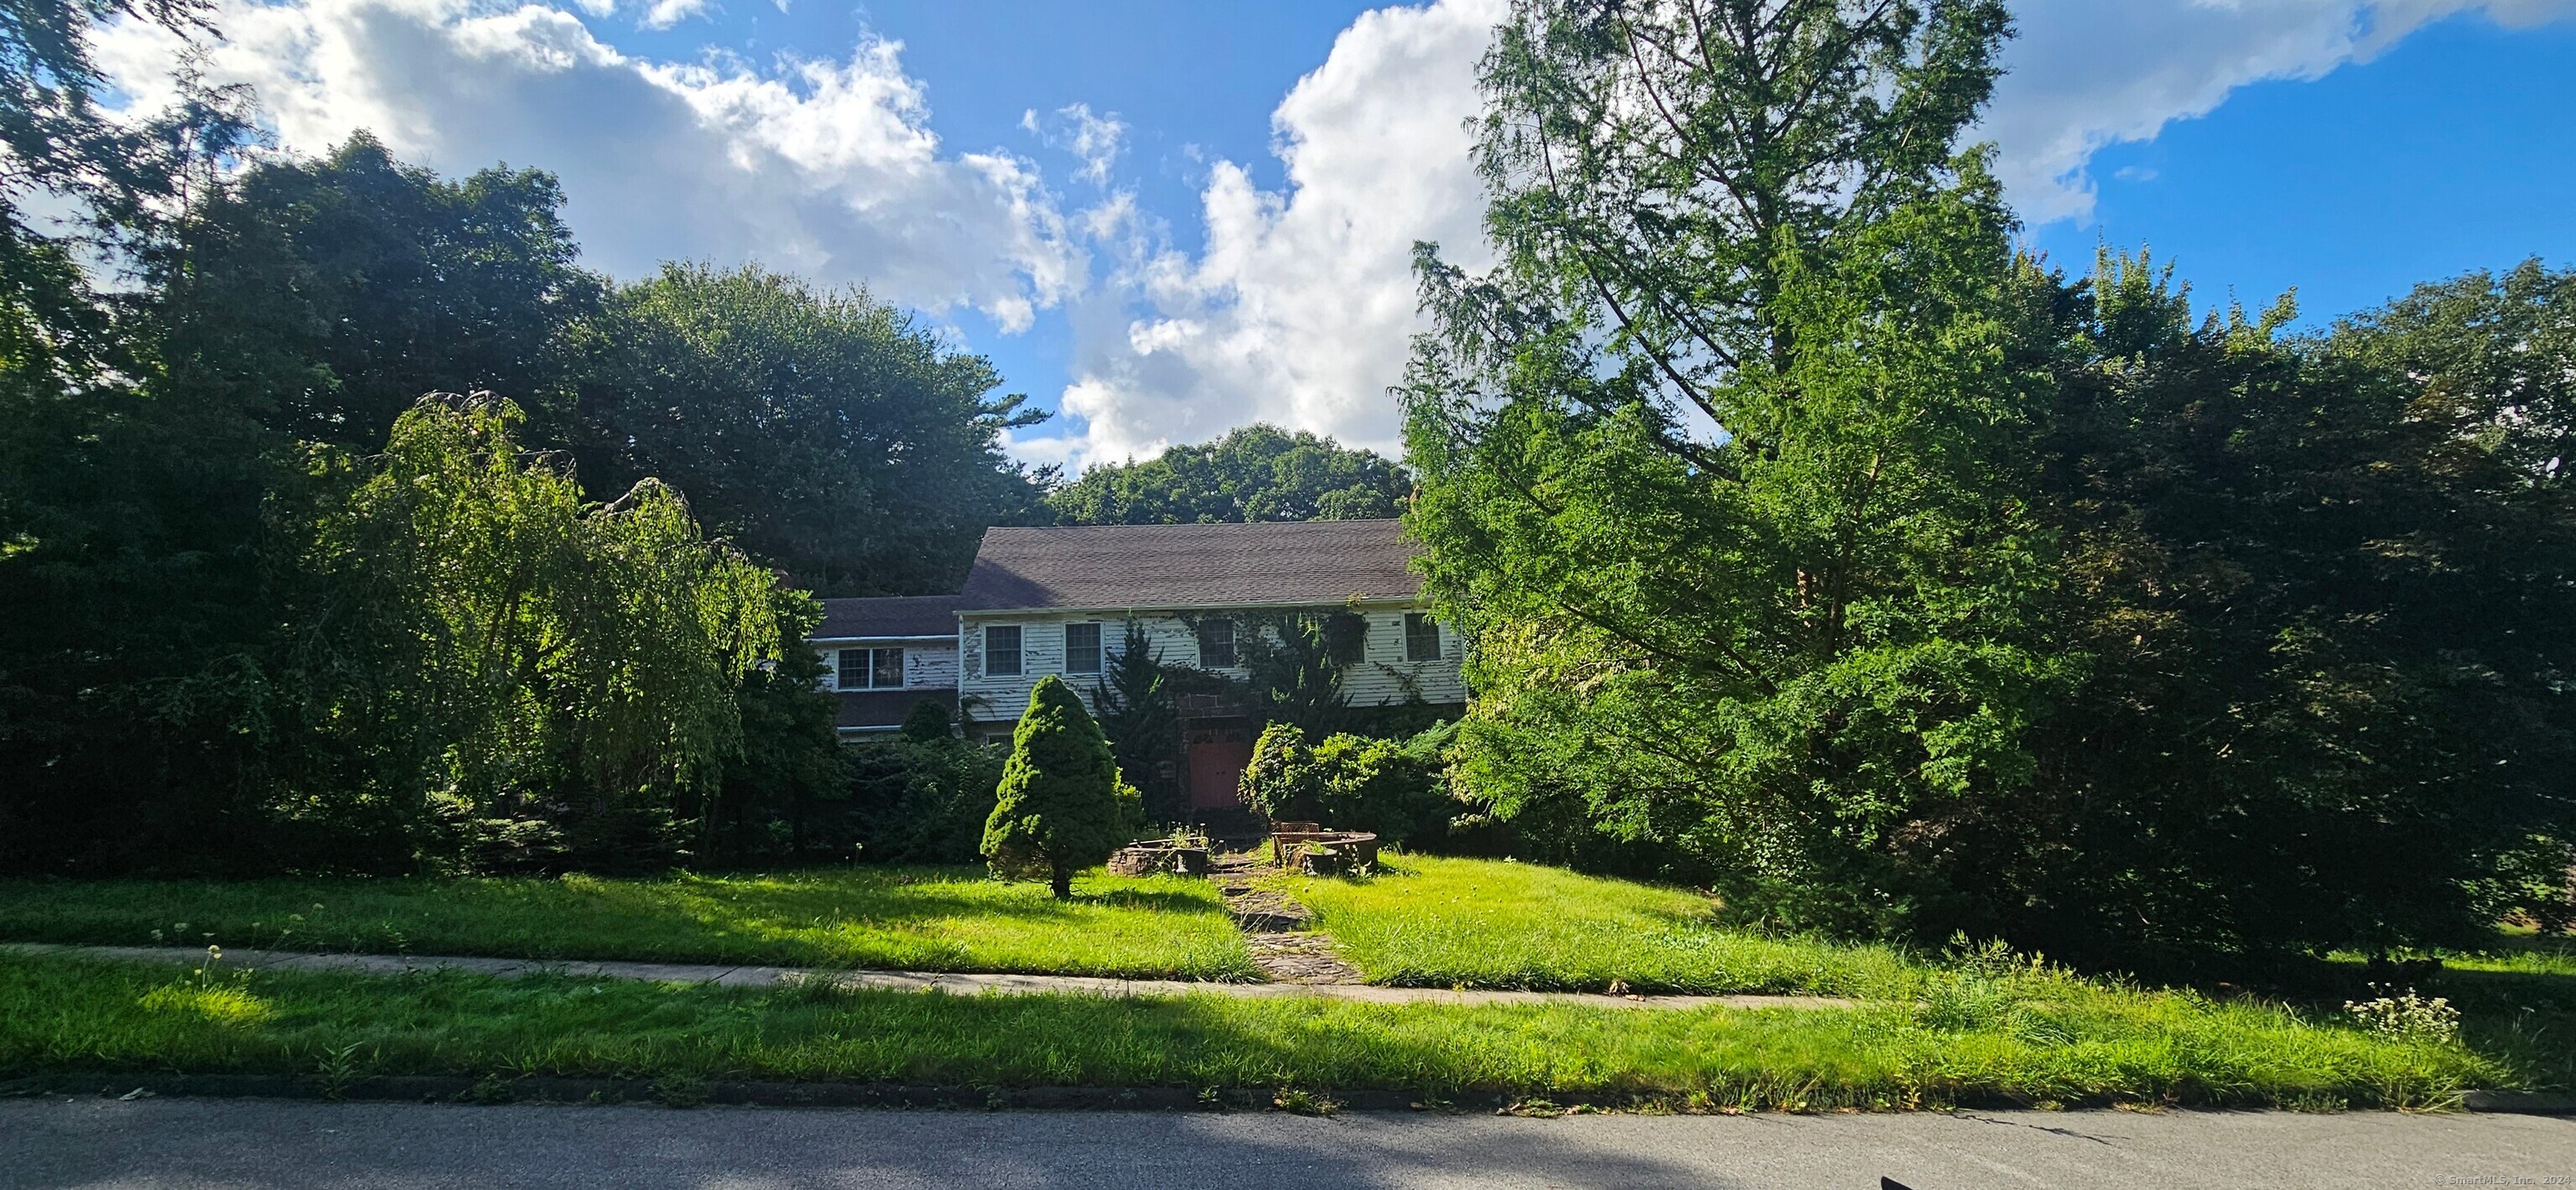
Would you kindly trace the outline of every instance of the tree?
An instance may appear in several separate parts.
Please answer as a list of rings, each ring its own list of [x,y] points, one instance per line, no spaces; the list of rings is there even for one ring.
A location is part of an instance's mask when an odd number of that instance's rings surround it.
[[[1015,731],[1012,753],[1004,769],[995,806],[986,826],[982,850],[997,872],[1006,876],[1046,872],[1054,897],[1067,899],[1073,872],[1103,862],[1122,841],[1122,798],[1133,799],[1098,727],[1071,689],[1056,675],[1039,680]]]
[[[1181,753],[1177,694],[1170,674],[1140,621],[1127,621],[1121,646],[1111,654],[1092,691],[1092,703],[1121,773],[1140,788],[1147,818],[1157,822],[1178,821],[1184,813],[1176,776]]]
[[[16,0],[0,8],[0,544],[0,767],[0,867],[60,871],[123,866],[181,843],[256,855],[262,833],[235,814],[256,784],[271,695],[255,661],[268,631],[257,548],[264,496],[280,474],[272,441],[230,411],[168,399],[130,289],[91,282],[139,269],[167,248],[170,218],[213,159],[238,145],[244,126],[226,110],[238,95],[189,93],[164,114],[107,112],[89,40],[97,24],[126,18],[156,24],[191,42],[208,32],[205,5],[187,0]]]
[[[422,393],[494,391],[536,412],[544,436],[560,440],[565,430],[553,396],[562,383],[556,354],[564,328],[597,305],[602,282],[574,265],[578,249],[559,212],[563,199],[554,177],[539,170],[484,169],[458,183],[395,161],[377,140],[360,132],[319,160],[273,159],[202,196],[181,222],[178,244],[160,267],[157,312],[172,385],[190,396],[255,411],[267,426],[298,439],[372,451]]]
[[[2562,473],[2576,363],[2576,280],[2529,265],[2501,278],[2476,273],[2344,321],[2321,339],[2284,336],[2293,308],[2194,314],[2188,293],[2147,260],[2105,257],[2082,304],[2049,441],[2046,514],[2069,544],[2071,644],[2100,659],[2046,732],[2036,785],[1988,823],[1986,853],[2010,864],[1971,874],[2017,936],[2059,954],[2135,966],[2183,964],[2207,956],[2474,944],[2503,908],[2476,895],[2517,848],[2567,839],[2576,720],[2562,677],[2576,661],[2576,509]]]
[[[1473,704],[1456,752],[1467,787],[1507,817],[1570,801],[1601,830],[1697,862],[1743,912],[1850,930],[1937,929],[1957,912],[1942,850],[1954,823],[2033,778],[2032,725],[2080,666],[2045,636],[2053,543],[2030,511],[2054,289],[2014,262],[2011,219],[1981,156],[1958,145],[1990,89],[2007,15],[1995,0],[1877,3],[1521,0],[1480,68],[1487,108],[1477,151],[1499,267],[1470,277],[1423,249],[1424,302],[1432,317],[1405,387],[1409,457],[1423,481],[1407,522],[1424,543],[1437,612],[1472,638]]]
[[[1050,493],[1046,501],[1062,524],[1165,524],[1364,519],[1395,517],[1410,497],[1411,478],[1401,466],[1370,451],[1343,447],[1329,438],[1258,424],[1233,430],[1210,444],[1173,446],[1154,459],[1091,467],[1075,482]]]
[[[722,271],[695,265],[668,265],[657,278],[619,290],[575,335],[585,475],[594,486],[617,486],[650,474],[681,487],[712,526],[823,594],[913,594],[957,588],[984,528],[1032,516],[1040,480],[1003,456],[999,435],[1044,418],[1019,396],[989,397],[1000,380],[987,360],[951,350],[906,314],[859,291],[819,292],[799,280],[753,267]]]
[[[704,541],[684,501],[668,486],[647,480],[606,506],[586,502],[563,460],[523,451],[515,436],[523,415],[509,401],[432,396],[398,419],[382,459],[343,463],[350,485],[318,522],[306,560],[320,606],[300,608],[302,672],[315,690],[311,729],[337,735],[367,760],[370,779],[338,795],[420,804],[469,821],[541,816],[599,828],[607,838],[671,812],[680,793],[720,779],[743,745],[737,688],[782,642],[774,576],[723,544]]]

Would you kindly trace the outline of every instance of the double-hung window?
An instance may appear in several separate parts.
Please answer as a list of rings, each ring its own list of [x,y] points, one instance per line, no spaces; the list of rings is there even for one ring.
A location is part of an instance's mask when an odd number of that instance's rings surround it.
[[[1426,662],[1441,660],[1442,646],[1438,625],[1424,613],[1407,613],[1404,618],[1405,653],[1408,662]]]
[[[1202,620],[1196,627],[1196,633],[1200,664],[1204,668],[1229,668],[1238,664],[1238,653],[1236,645],[1235,624],[1229,619]]]
[[[984,629],[984,673],[990,677],[1008,677],[1019,676],[1023,673],[1022,628],[1018,625],[987,625]]]
[[[904,684],[904,650],[899,648],[850,648],[838,650],[835,688],[842,690],[901,688]]]
[[[1065,640],[1064,671],[1069,674],[1098,674],[1103,670],[1102,625],[1097,622],[1068,623],[1064,626]]]

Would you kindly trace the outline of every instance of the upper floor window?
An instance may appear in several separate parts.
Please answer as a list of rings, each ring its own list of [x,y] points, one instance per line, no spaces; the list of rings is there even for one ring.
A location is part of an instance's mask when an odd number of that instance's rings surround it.
[[[1065,652],[1064,671],[1070,674],[1099,674],[1103,668],[1102,637],[1102,624],[1095,622],[1065,624]]]
[[[1234,622],[1227,619],[1210,619],[1199,622],[1196,631],[1200,665],[1204,668],[1229,668],[1238,664]]]
[[[840,649],[836,660],[836,689],[855,690],[875,688],[901,688],[904,684],[904,650],[900,648]]]
[[[1365,661],[1368,624],[1363,616],[1348,612],[1335,612],[1323,620],[1321,634],[1328,656],[1336,663],[1342,665],[1354,665]]]
[[[1442,648],[1438,625],[1424,613],[1407,613],[1404,618],[1404,627],[1406,660],[1411,663],[1441,660]]]
[[[984,671],[987,676],[1018,676],[1023,673],[1022,628],[1017,625],[987,625],[984,630]]]

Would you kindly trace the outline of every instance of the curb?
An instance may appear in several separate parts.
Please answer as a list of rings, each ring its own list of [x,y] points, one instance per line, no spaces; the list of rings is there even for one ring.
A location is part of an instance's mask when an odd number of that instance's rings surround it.
[[[835,1082],[802,1083],[781,1081],[600,1079],[535,1076],[511,1079],[439,1075],[371,1076],[349,1079],[334,1092],[320,1077],[257,1074],[123,1075],[93,1073],[38,1076],[0,1080],[0,1098],[58,1095],[130,1100],[155,1097],[284,1099],[489,1105],[520,1104],[656,1105],[679,1108],[703,1105],[953,1110],[1216,1111],[1273,1110],[1276,1090],[1227,1088],[1206,1092],[1180,1087],[981,1087]],[[1347,1091],[1324,1096],[1339,1110],[1384,1111],[1428,1110],[1418,1096],[1392,1091]],[[1440,1106],[1494,1109],[1511,1102],[1506,1096],[1486,1095]]]
[[[2470,1091],[2463,1094],[2462,1106],[2465,1111],[2486,1114],[2512,1114],[2546,1116],[2561,1116],[2576,1115],[2576,1093],[2552,1092]]]

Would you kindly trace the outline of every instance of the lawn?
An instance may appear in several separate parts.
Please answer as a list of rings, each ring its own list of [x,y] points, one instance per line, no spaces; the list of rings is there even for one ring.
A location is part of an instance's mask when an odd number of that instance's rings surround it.
[[[2108,987],[2049,973],[1936,976],[1923,999],[1842,1010],[1640,1011],[1569,1006],[1378,1006],[1320,999],[963,997],[787,987],[760,990],[551,977],[511,981],[450,971],[393,977],[275,971],[199,976],[162,967],[44,956],[0,956],[0,1076],[80,1072],[429,1074],[894,1081],[959,1086],[1083,1085],[1396,1090],[1432,1097],[1470,1093],[1619,1099],[1677,1107],[1904,1108],[1999,1100],[2062,1104],[2116,1102],[2308,1107],[2442,1105],[2462,1088],[2516,1085],[2524,1079],[2510,1054],[2483,1055],[2451,1042],[2389,1038],[2279,1007]]]
[[[995,882],[974,869],[874,868],[811,869],[774,875],[678,876],[643,881],[570,876],[558,878],[269,880],[223,883],[184,881],[0,881],[0,941],[146,945],[159,943],[365,952],[700,962],[1238,980],[1259,976],[1210,882],[1181,877],[1115,878],[1096,871],[1077,879],[1073,901],[1054,902],[1042,884]]]
[[[1601,991],[1618,984],[1640,993],[1797,993],[1910,998],[1923,980],[1923,969],[1892,948],[1762,936],[1715,925],[1709,900],[1687,890],[1582,875],[1545,865],[1422,856],[1391,856],[1373,877],[1354,879],[1283,877],[1285,891],[1312,909],[1343,955],[1375,983],[1404,986]]]

